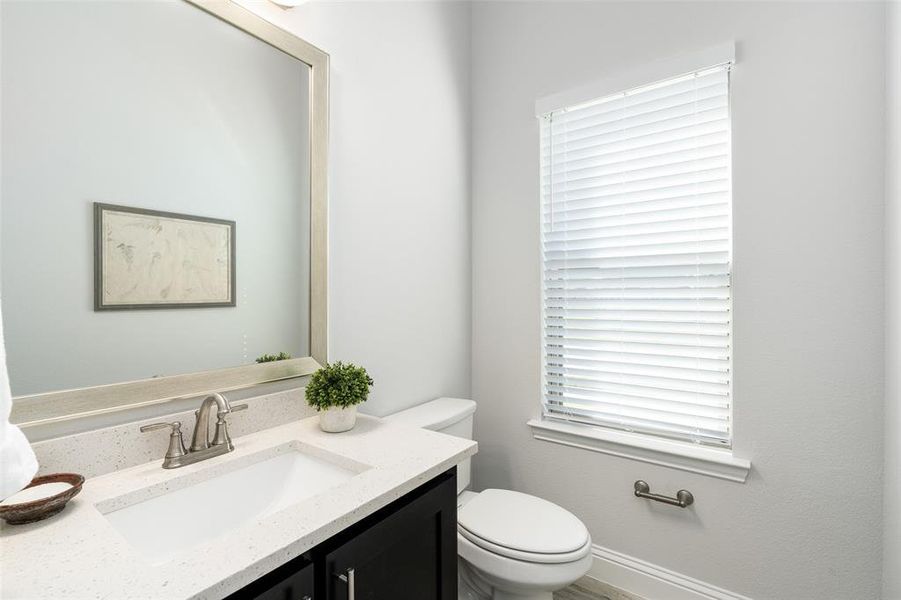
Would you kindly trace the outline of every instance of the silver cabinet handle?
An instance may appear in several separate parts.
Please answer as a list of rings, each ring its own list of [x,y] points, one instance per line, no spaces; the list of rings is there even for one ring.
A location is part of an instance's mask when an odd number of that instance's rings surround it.
[[[684,508],[688,507],[694,503],[694,498],[691,492],[683,489],[678,491],[675,498],[658,494],[650,493],[650,488],[648,483],[642,480],[639,480],[634,482],[634,494],[636,497],[648,499]]]
[[[347,600],[355,600],[355,573],[353,568],[348,568],[344,574],[339,574],[338,579],[347,584],[348,593]]]

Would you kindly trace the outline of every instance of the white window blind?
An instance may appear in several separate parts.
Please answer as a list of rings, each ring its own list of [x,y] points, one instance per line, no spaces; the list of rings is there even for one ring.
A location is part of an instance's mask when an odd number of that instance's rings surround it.
[[[541,190],[542,194],[544,417],[731,448],[731,148],[729,108],[729,65],[725,64],[541,115]]]

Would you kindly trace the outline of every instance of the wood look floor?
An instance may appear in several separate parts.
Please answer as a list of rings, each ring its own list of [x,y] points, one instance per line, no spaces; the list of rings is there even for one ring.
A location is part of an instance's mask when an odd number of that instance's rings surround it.
[[[596,580],[592,579],[586,577],[565,589],[554,594],[554,600],[645,600],[637,596]]]

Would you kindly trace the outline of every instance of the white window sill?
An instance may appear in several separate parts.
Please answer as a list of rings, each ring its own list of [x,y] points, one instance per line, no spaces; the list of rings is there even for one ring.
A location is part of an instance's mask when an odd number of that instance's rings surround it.
[[[631,459],[723,479],[744,483],[751,468],[750,461],[734,457],[729,451],[687,444],[630,433],[608,430],[584,425],[535,419],[527,422],[535,439]]]

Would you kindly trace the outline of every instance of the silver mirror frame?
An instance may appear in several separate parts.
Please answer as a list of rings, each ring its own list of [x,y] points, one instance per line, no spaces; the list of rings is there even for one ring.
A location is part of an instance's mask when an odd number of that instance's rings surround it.
[[[265,383],[308,376],[327,362],[328,324],[327,287],[327,184],[329,55],[294,35],[274,25],[231,0],[184,0],[191,4],[303,62],[310,67],[310,172],[311,178],[310,201],[311,252],[310,259],[310,348],[311,356],[275,362],[251,365],[17,397],[13,402],[10,420],[26,431],[50,424],[167,403],[210,393],[241,389]]]

